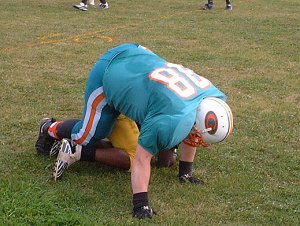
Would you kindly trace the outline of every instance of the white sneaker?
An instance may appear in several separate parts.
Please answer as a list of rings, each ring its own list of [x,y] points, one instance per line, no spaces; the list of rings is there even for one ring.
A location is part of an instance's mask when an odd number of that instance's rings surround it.
[[[84,11],[87,11],[87,5],[85,5],[85,4],[81,2],[82,3],[76,4],[78,5],[73,5],[74,8]]]
[[[81,156],[81,154],[82,146],[78,145],[71,140],[69,139],[63,139],[61,145],[57,158],[54,171],[53,174],[55,180],[59,179],[64,173],[68,168],[70,165],[80,160]]]
[[[101,10],[104,9],[108,9],[109,7],[108,3],[102,4],[104,3],[100,3],[99,6],[100,11]]]

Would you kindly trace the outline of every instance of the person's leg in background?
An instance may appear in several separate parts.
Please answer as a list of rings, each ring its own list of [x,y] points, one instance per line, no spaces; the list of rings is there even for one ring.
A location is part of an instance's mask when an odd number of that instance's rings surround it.
[[[226,4],[225,9],[231,11],[233,8],[231,1],[232,0],[226,0]]]

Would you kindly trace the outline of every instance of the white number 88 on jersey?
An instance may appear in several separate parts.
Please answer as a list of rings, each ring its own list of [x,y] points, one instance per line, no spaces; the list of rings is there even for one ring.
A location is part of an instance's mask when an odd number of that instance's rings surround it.
[[[167,86],[167,87],[178,95],[184,98],[190,98],[197,93],[195,87],[202,89],[206,89],[211,86],[211,82],[207,79],[197,74],[193,71],[180,65],[171,63],[166,63],[166,67],[157,69],[150,73],[149,77],[150,79],[161,83]]]

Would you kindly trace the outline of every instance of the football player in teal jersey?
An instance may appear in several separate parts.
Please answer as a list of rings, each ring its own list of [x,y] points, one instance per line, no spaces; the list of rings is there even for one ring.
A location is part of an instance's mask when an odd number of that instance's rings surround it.
[[[226,102],[226,95],[222,92],[207,79],[191,70],[179,64],[170,63],[146,48],[138,44],[128,43],[116,47],[106,52],[97,62],[91,72],[86,86],[84,113],[82,119],[71,127],[71,141],[82,146],[90,146],[109,135],[119,114],[123,114],[136,122],[140,125],[140,132],[131,173],[131,180],[133,196],[133,215],[140,219],[151,218],[154,212],[149,203],[148,188],[151,171],[150,163],[153,156],[158,154],[159,150],[169,150],[179,145],[180,154],[179,169],[179,181],[200,184],[203,182],[192,175],[192,167],[197,147],[202,146],[206,147],[211,144],[220,142],[226,139],[233,130],[233,117],[230,109]],[[51,124],[48,131],[49,137],[57,137],[57,129],[65,126],[63,121]],[[71,145],[65,145],[61,148],[73,147]],[[45,135],[40,133],[40,137]]]

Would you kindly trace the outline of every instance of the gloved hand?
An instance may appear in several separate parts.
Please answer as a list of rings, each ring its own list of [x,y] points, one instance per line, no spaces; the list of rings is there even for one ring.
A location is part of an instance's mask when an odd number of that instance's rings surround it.
[[[188,174],[183,174],[185,175],[179,176],[179,181],[182,183],[190,182],[191,183],[201,185],[205,185],[205,182],[203,180],[193,177],[192,176]]]
[[[143,207],[135,208],[133,210],[133,216],[139,219],[152,218],[153,215],[157,213],[154,211],[153,210],[150,206],[141,206]]]

